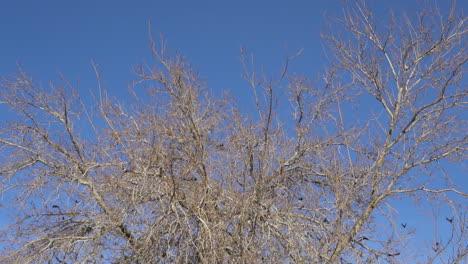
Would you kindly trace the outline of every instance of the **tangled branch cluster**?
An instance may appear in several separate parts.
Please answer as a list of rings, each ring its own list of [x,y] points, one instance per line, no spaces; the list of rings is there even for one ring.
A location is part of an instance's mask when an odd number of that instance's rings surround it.
[[[135,98],[119,103],[100,88],[95,109],[86,105],[76,90],[63,80],[62,85],[40,88],[23,71],[4,80],[0,101],[16,115],[14,120],[2,122],[0,130],[0,191],[14,210],[14,224],[2,231],[0,263],[258,263],[359,263],[404,262],[413,255],[405,250],[406,223],[398,235],[385,233],[376,226],[378,216],[389,218],[388,229],[396,230],[385,209],[390,198],[411,195],[436,195],[452,206],[457,200],[447,200],[449,191],[465,202],[468,195],[450,183],[440,189],[434,189],[417,179],[437,170],[438,162],[466,160],[467,132],[463,112],[467,104],[466,81],[463,74],[468,57],[466,51],[467,21],[453,10],[446,18],[424,10],[417,19],[392,20],[384,30],[378,27],[372,13],[360,3],[348,6],[341,21],[344,31],[343,35],[325,37],[334,55],[334,67],[326,73],[324,85],[314,85],[307,77],[291,76],[284,71],[279,81],[271,82],[251,71],[244,74],[251,86],[257,112],[253,115],[240,112],[229,97],[218,99],[207,92],[197,73],[179,56],[170,56],[163,45],[158,49],[152,41],[152,52],[159,66],[154,68],[142,66],[135,71],[140,80],[133,91]],[[442,256],[455,263],[467,257],[466,204],[450,222],[454,234],[449,241],[426,253],[428,262]],[[375,115],[352,125],[344,109],[364,96],[376,101]],[[288,120],[281,120],[278,93],[281,88],[288,96],[292,107]],[[147,94],[138,93],[139,85],[147,85]]]

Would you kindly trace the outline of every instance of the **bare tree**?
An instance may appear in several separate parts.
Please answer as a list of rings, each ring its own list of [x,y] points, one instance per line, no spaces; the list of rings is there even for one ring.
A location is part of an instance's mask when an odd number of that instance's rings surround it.
[[[393,200],[402,197],[431,199],[451,207],[455,213],[441,220],[453,230],[448,240],[435,242],[424,254],[428,263],[445,259],[446,263],[459,263],[468,256],[466,228],[466,193],[450,180],[441,179],[439,171],[451,162],[466,161],[467,128],[463,110],[467,104],[466,80],[463,76],[467,59],[467,18],[458,15],[454,6],[446,15],[426,7],[417,16],[395,15],[383,26],[363,2],[347,3],[334,34],[325,36],[331,55],[332,66],[324,75],[323,82],[313,82],[306,77],[287,74],[287,65],[294,56],[288,58],[280,77],[273,81],[253,70],[255,66],[243,51],[244,76],[251,87],[257,113],[244,113],[238,110],[230,97],[216,98],[207,90],[197,73],[181,56],[172,56],[163,43],[158,45],[151,39],[151,50],[159,66],[151,67],[143,65],[134,70],[139,79],[132,91],[134,98],[120,103],[99,86],[94,108],[86,105],[76,90],[64,80],[47,88],[40,87],[21,70],[15,76],[4,78],[0,99],[16,117],[11,121],[3,121],[0,130],[0,163],[1,191],[13,218],[13,224],[2,230],[0,263],[406,263],[411,256],[405,249],[412,229],[405,223],[398,223],[390,212]],[[289,94],[290,107],[281,105],[280,90]],[[94,68],[100,81],[99,69]],[[287,109],[291,115],[284,119]]]

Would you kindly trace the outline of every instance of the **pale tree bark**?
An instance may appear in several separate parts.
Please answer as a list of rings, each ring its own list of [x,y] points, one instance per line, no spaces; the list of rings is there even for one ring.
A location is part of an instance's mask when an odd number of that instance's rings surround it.
[[[458,15],[454,6],[446,15],[426,7],[417,16],[395,15],[384,25],[379,23],[363,1],[345,4],[343,16],[325,39],[331,53],[331,66],[318,81],[288,73],[288,66],[300,52],[287,58],[278,78],[271,78],[258,71],[252,57],[242,50],[244,76],[252,92],[254,113],[241,112],[230,95],[218,98],[211,94],[195,70],[180,56],[170,54],[164,43],[156,44],[151,38],[151,50],[157,63],[155,67],[143,65],[134,70],[138,79],[131,91],[133,97],[119,101],[101,87],[99,69],[95,67],[98,83],[93,108],[84,102],[77,91],[63,79],[56,85],[44,88],[20,70],[17,75],[4,78],[0,101],[14,116],[13,120],[3,121],[0,130],[0,167],[1,193],[13,217],[11,225],[2,230],[0,263],[407,263],[411,253],[405,250],[412,234],[406,224],[397,222],[390,212],[394,199],[401,197],[430,198],[453,209],[453,215],[441,220],[452,232],[448,240],[435,242],[425,255],[428,264],[443,259],[449,263],[461,263],[468,254],[466,230],[466,191],[450,180],[440,179],[440,171],[451,162],[466,162],[466,79],[463,75],[468,57],[466,50],[466,18]]]
[[[326,37],[333,48],[338,68],[347,73],[359,90],[372,96],[381,105],[384,115],[380,122],[381,134],[374,137],[381,139],[378,145],[371,146],[374,160],[367,169],[370,183],[369,197],[365,208],[356,220],[351,229],[335,247],[329,258],[329,263],[334,263],[353,239],[359,234],[372,214],[384,200],[398,194],[420,191],[431,193],[455,192],[466,200],[467,194],[453,188],[431,190],[422,185],[418,187],[407,189],[407,185],[414,184],[413,174],[422,168],[427,169],[437,162],[450,156],[464,157],[467,142],[466,123],[461,114],[466,106],[466,82],[463,78],[463,72],[468,58],[466,48],[466,18],[457,16],[454,5],[446,16],[440,15],[437,10],[423,9],[416,18],[411,19],[407,15],[393,16],[387,25],[378,25],[376,16],[366,7],[366,2],[356,2],[346,7],[341,23],[350,39],[334,37]]]

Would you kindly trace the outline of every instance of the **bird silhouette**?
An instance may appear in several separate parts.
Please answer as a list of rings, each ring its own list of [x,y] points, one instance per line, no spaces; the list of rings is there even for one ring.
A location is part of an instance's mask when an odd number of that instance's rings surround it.
[[[440,246],[439,242],[436,242],[435,247],[432,247],[433,251],[436,252],[439,250],[439,244]]]

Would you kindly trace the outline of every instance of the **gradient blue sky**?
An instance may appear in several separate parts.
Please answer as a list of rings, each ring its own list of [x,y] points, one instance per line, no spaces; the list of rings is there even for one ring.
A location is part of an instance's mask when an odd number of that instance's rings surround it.
[[[341,0],[291,0],[287,1],[267,0],[208,1],[204,0],[192,1],[173,0],[163,1],[125,1],[95,0],[69,1],[3,0],[0,6],[0,76],[9,75],[17,70],[17,62],[38,81],[46,85],[49,80],[58,80],[57,72],[63,73],[68,80],[78,84],[77,88],[85,93],[96,86],[96,81],[90,61],[92,59],[101,65],[105,87],[117,94],[123,94],[128,84],[136,78],[131,74],[132,67],[144,62],[151,63],[152,59],[148,46],[148,21],[152,22],[152,32],[162,33],[170,49],[178,50],[194,65],[199,67],[202,78],[207,81],[208,88],[217,92],[228,89],[241,100],[248,91],[247,83],[241,78],[240,49],[241,45],[254,54],[258,63],[264,65],[267,73],[278,75],[287,51],[291,54],[300,49],[304,50],[301,57],[294,61],[291,71],[314,78],[318,77],[325,64],[324,49],[320,36],[326,29],[324,21],[341,12]],[[378,12],[382,13],[390,8],[403,8],[410,14],[418,8],[416,1],[402,0],[376,0],[373,5]],[[414,225],[422,224],[415,218],[406,219],[405,221]],[[468,1],[458,1],[459,8],[467,9]],[[401,207],[402,212],[412,213],[410,207]],[[6,114],[0,112],[0,118],[7,118]],[[438,1],[443,5],[447,1]]]
[[[323,18],[325,14],[336,12],[340,7],[339,0],[302,1],[251,1],[186,1],[18,1],[4,1],[0,10],[1,47],[0,52],[0,74],[11,74],[17,69],[15,64],[18,60],[25,69],[40,80],[54,79],[58,70],[72,81],[79,80],[86,83],[93,78],[90,65],[90,58],[101,64],[109,89],[124,88],[127,81],[134,79],[130,72],[131,67],[145,61],[150,63],[151,59],[148,47],[148,22],[151,21],[153,32],[163,34],[170,48],[180,51],[193,65],[200,66],[201,73],[211,89],[243,89],[238,86],[246,86],[240,75],[239,50],[242,45],[254,53],[259,63],[267,65],[267,70],[278,71],[285,55],[286,48],[292,53],[304,47],[303,57],[299,60],[307,66],[300,68],[304,73],[317,74],[323,64],[321,60],[322,50],[319,35],[323,27]]]
[[[240,47],[244,46],[256,56],[258,62],[265,65],[267,72],[277,73],[288,49],[290,54],[304,48],[303,55],[293,64],[298,72],[314,77],[318,75],[324,63],[320,32],[325,31],[324,20],[341,11],[341,0],[242,1],[148,1],[98,1],[56,1],[15,0],[3,2],[0,8],[0,75],[11,74],[16,70],[16,62],[20,62],[24,68],[39,80],[56,79],[56,72],[61,71],[71,82],[80,80],[80,90],[91,84],[87,82],[93,79],[90,58],[101,65],[109,89],[124,89],[127,81],[134,79],[130,72],[131,67],[145,61],[151,61],[148,45],[148,21],[152,21],[153,32],[161,32],[171,48],[180,51],[194,65],[199,66],[203,78],[207,80],[209,88],[216,90],[225,89],[236,90],[246,86],[240,75],[242,69],[239,61]],[[378,9],[391,6],[400,7],[409,1],[379,1]],[[413,4],[406,9],[412,9],[417,6]]]

